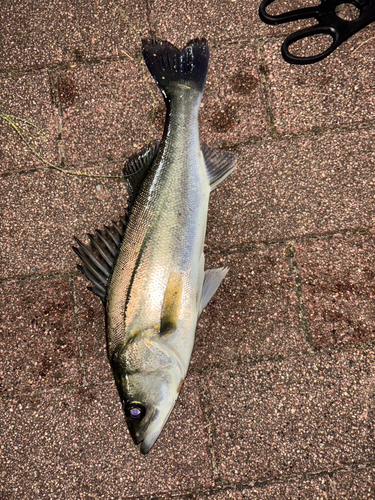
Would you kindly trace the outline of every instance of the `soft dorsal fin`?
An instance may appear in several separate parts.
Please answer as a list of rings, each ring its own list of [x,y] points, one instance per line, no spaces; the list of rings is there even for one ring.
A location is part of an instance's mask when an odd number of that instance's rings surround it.
[[[160,145],[160,141],[155,141],[150,144],[148,148],[144,148],[127,160],[123,171],[128,192],[129,198],[129,205],[130,207],[137,195],[149,169],[156,157]]]
[[[166,289],[161,313],[160,332],[161,335],[168,333],[176,329],[181,307],[182,291],[182,278],[180,274],[175,272],[170,275]]]
[[[236,156],[232,153],[226,151],[218,150],[211,150],[206,144],[202,144],[201,148],[204,158],[206,165],[212,191],[228,176],[232,173],[236,166]]]
[[[207,305],[215,293],[229,270],[229,268],[218,268],[216,269],[212,269],[205,271],[201,297],[198,315],[199,316],[203,310]]]

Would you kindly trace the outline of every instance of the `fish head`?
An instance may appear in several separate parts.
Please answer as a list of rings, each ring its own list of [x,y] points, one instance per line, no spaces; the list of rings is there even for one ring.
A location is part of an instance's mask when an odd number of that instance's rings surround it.
[[[142,454],[147,454],[155,443],[168,419],[177,399],[183,383],[184,370],[178,354],[172,350],[159,335],[151,337],[138,339],[126,347],[119,357],[118,369],[114,370],[117,388],[121,399],[130,435],[136,445],[140,444],[140,450]]]
[[[161,432],[174,406],[178,396],[177,387],[173,384],[169,383],[165,378],[150,375],[142,377],[129,376],[128,386],[137,385],[137,391],[133,390],[123,402],[123,407],[129,431],[135,444],[140,444],[140,450],[142,454],[147,454],[155,443]]]

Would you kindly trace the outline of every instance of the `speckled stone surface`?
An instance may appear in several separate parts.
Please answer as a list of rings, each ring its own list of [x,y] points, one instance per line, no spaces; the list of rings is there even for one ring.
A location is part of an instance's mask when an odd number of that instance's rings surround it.
[[[99,385],[105,382],[113,384],[113,377],[109,362],[107,358],[105,332],[104,309],[100,299],[87,289],[89,282],[83,275],[79,275],[75,281],[74,285],[77,307],[77,315],[79,332],[82,344],[85,375],[87,384],[91,385],[95,384]]]
[[[257,68],[257,53],[255,48],[250,45],[239,48],[235,44],[223,47],[212,47],[210,55],[210,69],[207,78],[207,85],[200,114],[201,132],[202,141],[214,146],[223,146],[246,141],[252,138],[258,138],[269,134],[266,110],[266,106],[262,98],[262,81]],[[230,66],[227,61],[231,60]]]
[[[374,458],[374,437],[369,419],[370,388],[374,375],[374,352],[355,351],[310,357],[290,358],[284,361],[262,362],[253,367],[242,365],[234,370],[212,370],[205,376],[207,417],[212,424],[215,458],[219,476],[227,483],[257,482],[268,479],[280,479],[291,474],[305,474],[309,472],[336,469],[336,464],[351,464],[361,461],[371,463]]]
[[[68,164],[74,164],[105,159],[112,160],[125,159],[146,144],[150,130],[149,126],[153,111],[152,97],[143,77],[139,50],[138,58],[131,61],[127,59],[123,61],[110,64],[92,65],[82,65],[72,70],[60,71],[56,75],[58,89],[61,89],[60,98],[62,113],[63,140],[65,159]],[[160,128],[157,135],[155,128],[151,132],[153,138],[160,138]],[[161,101],[159,94],[157,103]],[[153,87],[155,96],[157,90]]]
[[[301,137],[276,141],[270,140],[235,148],[239,157],[237,169],[228,181],[212,193],[206,241],[208,249],[232,248],[240,249],[248,244],[263,241],[270,243],[284,241],[291,239],[333,234],[348,230],[356,231],[360,230],[373,231],[375,216],[375,182],[374,175],[375,159],[373,145],[375,136],[373,131],[361,130],[361,133],[349,132]]]
[[[199,401],[196,377],[190,377],[182,393],[173,415],[159,440],[160,446],[145,457],[140,456],[128,434],[120,403],[112,383],[87,389],[83,387],[68,391],[43,391],[25,399],[20,395],[11,399],[2,398],[0,413],[3,424],[1,429],[2,475],[2,486],[6,485],[5,491],[12,498],[59,498],[63,495],[69,498],[83,497],[110,498],[122,498],[127,491],[127,497],[144,496],[152,489],[154,493],[164,493],[179,492],[212,487],[213,481],[210,468],[207,432],[202,421],[203,414]]]
[[[1,300],[0,353],[1,360],[0,387],[4,396],[25,393],[46,388],[54,388],[69,384],[78,384],[82,383],[79,359],[79,352],[74,324],[74,313],[73,298],[70,280],[66,278],[59,279],[20,281],[2,284],[0,288]]]
[[[0,18],[3,27],[0,54],[0,69],[15,70],[41,67],[62,64],[73,64],[86,60],[95,60],[127,55],[134,57],[139,34],[147,35],[147,25],[145,21],[147,9],[145,2],[129,1],[108,2],[104,0],[90,1],[59,0],[52,3],[47,0],[16,2],[3,0]]]
[[[374,304],[375,292],[375,270],[374,238],[366,235],[358,235],[345,238],[336,237],[328,240],[303,243],[298,244],[296,248],[296,257],[298,261],[310,330],[311,339],[314,346],[318,348],[365,342],[373,342],[375,338],[375,308]]]
[[[192,359],[192,366],[205,367],[212,365],[226,366],[238,362],[252,363],[264,358],[270,358],[300,353],[309,349],[299,318],[300,308],[296,291],[294,272],[286,248],[258,246],[243,253],[234,253],[226,256],[210,255],[207,259],[207,268],[225,266],[230,268],[225,280],[207,308],[202,314],[197,331],[195,349]],[[226,305],[235,300],[237,306],[235,311],[229,311]]]
[[[121,175],[125,158],[139,150],[149,139],[162,136],[165,110],[159,89],[142,66],[140,37],[162,37],[181,46],[198,35],[209,40],[211,59],[200,115],[201,139],[211,147],[233,151],[238,157],[237,170],[211,194],[206,241],[206,268],[229,267],[229,273],[199,320],[192,362],[178,402],[158,442],[147,457],[142,457],[130,438],[107,357],[103,305],[86,287],[89,283],[76,269],[77,258],[71,249],[74,235],[87,242],[87,234],[119,217],[124,212],[127,196],[124,180],[75,176],[47,169],[0,116],[0,478],[0,500],[78,499],[169,500],[373,499],[375,495],[375,360],[374,337],[375,252],[374,231],[375,214],[374,23],[353,37],[325,60],[313,66],[290,66],[280,56],[280,45],[287,34],[309,22],[276,26],[263,25],[258,16],[259,2],[242,0],[178,0],[18,2],[4,0],[0,12],[0,112],[30,121],[48,135],[46,143],[29,142],[44,159],[77,174]],[[313,4],[313,0],[273,3],[271,14]],[[304,40],[296,49],[305,54],[319,46]]]
[[[0,75],[1,99],[1,106],[0,113],[7,116],[8,120],[12,121],[24,138],[37,153],[53,164],[60,164],[58,133],[59,122],[57,111],[51,99],[50,79],[47,71],[41,71],[37,74]],[[28,148],[7,121],[0,119],[0,134],[2,139],[0,143],[0,173],[16,171],[23,171],[40,166],[41,162],[36,156],[31,154]],[[28,120],[29,124],[23,122]],[[32,134],[35,138],[28,136]],[[20,118],[18,120],[12,117]],[[45,133],[44,137],[41,131]]]
[[[247,41],[274,32],[272,27],[261,22],[257,12],[260,4],[252,0],[236,0],[216,1],[200,0],[188,2],[181,0],[153,0],[152,5],[150,20],[158,37],[167,38],[173,43],[181,45],[185,44],[188,39],[205,36],[213,45],[222,45]]]
[[[0,267],[3,278],[28,275],[45,274],[73,270],[77,258],[71,249],[74,235],[84,240],[86,233],[102,227],[123,212],[126,203],[127,195],[124,182],[118,179],[90,178],[65,175],[55,171],[39,170],[29,174],[3,177],[0,186],[0,209],[3,215],[2,232],[6,242],[2,247],[2,255]],[[121,175],[123,165],[119,164],[116,169],[113,165],[107,167],[96,165],[91,168],[84,168],[75,172],[114,175]]]
[[[366,64],[374,50],[374,26],[369,30],[360,33],[338,48],[335,54],[315,65],[297,66],[288,65],[282,58],[280,52],[280,40],[266,42],[264,48],[264,62],[269,83],[270,110],[272,114],[276,131],[281,134],[295,134],[311,129],[318,130],[324,128],[334,129],[340,126],[348,126],[374,120],[375,115],[374,106],[374,66]]]

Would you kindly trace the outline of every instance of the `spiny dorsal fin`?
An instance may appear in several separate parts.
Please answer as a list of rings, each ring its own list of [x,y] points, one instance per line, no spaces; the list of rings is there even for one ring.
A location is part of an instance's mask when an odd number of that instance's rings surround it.
[[[124,173],[126,185],[129,197],[129,205],[130,207],[137,195],[149,169],[156,157],[160,145],[160,141],[155,141],[150,144],[148,148],[144,148],[127,160],[125,164],[123,173]]]
[[[211,150],[206,144],[202,144],[201,148],[205,161],[212,191],[228,176],[232,173],[236,166],[236,156],[232,153],[226,151],[220,150]]]
[[[94,287],[88,287],[93,293],[100,297],[103,303],[105,303],[106,295],[106,289],[121,243],[125,231],[126,221],[126,217],[121,219],[118,223],[113,222],[111,226],[104,226],[103,231],[96,230],[94,235],[88,233],[89,243],[87,244],[82,243],[78,238],[74,237],[75,241],[79,247],[72,247],[74,251],[82,261],[82,264],[76,266],[91,282]]]
[[[160,334],[162,335],[174,331],[177,327],[177,323],[180,313],[182,294],[182,278],[180,274],[175,272],[170,275],[166,289],[162,308],[160,328]]]
[[[198,315],[199,316],[203,310],[207,305],[215,293],[229,270],[229,268],[219,268],[217,269],[212,269],[205,271],[201,297]]]

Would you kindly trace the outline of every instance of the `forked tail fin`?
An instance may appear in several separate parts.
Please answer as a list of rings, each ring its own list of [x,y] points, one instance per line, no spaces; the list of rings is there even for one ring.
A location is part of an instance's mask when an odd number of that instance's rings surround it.
[[[194,39],[187,44],[181,51],[170,43],[166,41],[152,40],[143,40],[143,57],[151,74],[156,81],[165,98],[169,99],[171,96],[181,85],[187,88],[193,88],[203,93],[208,68],[209,54],[208,42],[204,39]]]

